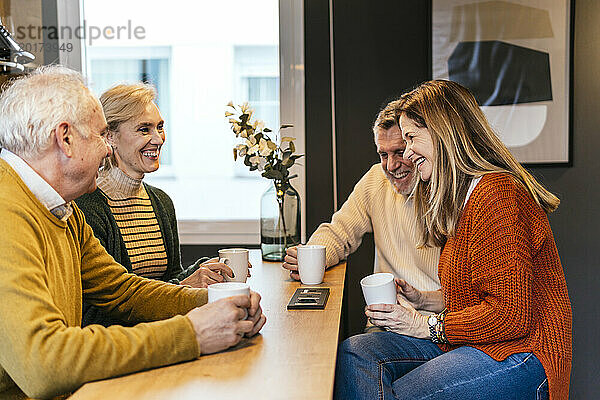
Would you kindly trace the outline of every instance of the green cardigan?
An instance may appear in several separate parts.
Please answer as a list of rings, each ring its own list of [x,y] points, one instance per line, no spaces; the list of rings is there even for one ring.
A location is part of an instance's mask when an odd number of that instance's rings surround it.
[[[171,198],[162,190],[147,184],[143,183],[149,197],[159,225],[167,255],[167,269],[160,280],[174,284],[178,284],[198,269],[201,263],[205,262],[209,258],[201,258],[189,267],[184,269],[181,264],[180,249],[175,211]],[[110,255],[112,255],[116,262],[122,265],[132,274],[131,262],[126,247],[115,219],[111,211],[106,198],[102,191],[98,188],[93,192],[82,196],[74,200],[85,215],[86,221],[92,228],[95,235]],[[88,305],[84,300],[83,326],[94,324],[100,324],[106,326],[117,324],[127,326],[132,324],[110,316],[97,307]]]

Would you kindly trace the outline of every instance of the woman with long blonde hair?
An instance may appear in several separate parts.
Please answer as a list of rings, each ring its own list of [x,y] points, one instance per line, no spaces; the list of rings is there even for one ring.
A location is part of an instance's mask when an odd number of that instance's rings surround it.
[[[547,215],[558,207],[559,200],[520,165],[494,133],[470,91],[455,82],[438,80],[425,83],[403,96],[397,122],[408,145],[404,155],[414,163],[419,173],[419,179],[412,196],[422,234],[421,246],[443,246],[439,267],[441,292],[421,292],[402,280],[397,283],[398,300],[396,305],[383,304],[367,306],[366,314],[371,322],[387,331],[351,337],[342,344],[338,357],[336,388],[336,398],[456,399],[461,398],[495,399],[500,398],[538,399],[568,399],[571,366],[572,314],[563,271]],[[434,313],[428,316],[420,314],[417,310]]]

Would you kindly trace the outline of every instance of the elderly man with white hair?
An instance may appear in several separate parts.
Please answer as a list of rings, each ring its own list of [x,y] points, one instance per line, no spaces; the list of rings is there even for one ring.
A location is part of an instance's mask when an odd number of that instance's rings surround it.
[[[260,296],[253,291],[250,296],[234,296],[208,305],[206,289],[195,289],[146,279],[130,274],[109,255],[94,236],[82,213],[72,200],[95,189],[98,168],[111,151],[105,141],[107,126],[99,102],[85,86],[79,74],[63,67],[55,66],[41,69],[26,77],[16,80],[0,97],[0,218],[4,227],[0,232],[0,392],[0,398],[30,397],[47,398],[72,391],[87,382],[192,359],[204,354],[220,351],[238,343],[242,336],[253,336],[266,323],[260,307]],[[83,296],[91,303],[132,321],[149,322],[131,327],[81,326]]]

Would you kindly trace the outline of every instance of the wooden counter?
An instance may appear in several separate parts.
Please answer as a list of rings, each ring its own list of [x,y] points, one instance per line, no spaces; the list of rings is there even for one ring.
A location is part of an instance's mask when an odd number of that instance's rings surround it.
[[[286,306],[296,288],[301,287],[300,283],[291,280],[287,271],[281,267],[281,263],[262,262],[259,250],[252,250],[250,256],[252,264],[252,277],[248,279],[251,288],[262,295],[261,305],[268,320],[260,334],[250,339],[245,339],[235,347],[224,352],[201,357],[197,360],[107,380],[86,384],[70,398],[75,400],[90,399],[235,399],[261,400],[268,399],[332,399],[334,374],[346,264],[341,264],[326,271],[323,284],[316,286],[332,288],[325,310],[303,310],[287,311]]]

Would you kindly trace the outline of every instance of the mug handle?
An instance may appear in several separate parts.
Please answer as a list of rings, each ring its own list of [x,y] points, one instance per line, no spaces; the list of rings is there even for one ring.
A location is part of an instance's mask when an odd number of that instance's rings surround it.
[[[222,263],[229,266],[230,259],[226,258],[219,258],[219,263]],[[232,280],[234,277],[235,279],[235,272],[233,272]]]

